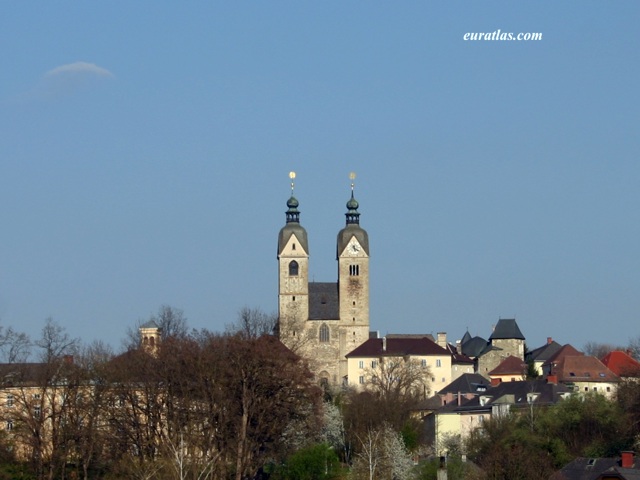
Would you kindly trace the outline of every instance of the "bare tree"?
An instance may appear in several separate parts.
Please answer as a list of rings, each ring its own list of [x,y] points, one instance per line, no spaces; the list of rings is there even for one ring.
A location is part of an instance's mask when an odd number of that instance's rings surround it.
[[[181,309],[166,305],[161,305],[156,314],[152,314],[147,320],[138,320],[137,324],[134,328],[128,327],[123,344],[124,350],[134,350],[139,347],[141,343],[140,330],[141,326],[149,322],[154,322],[160,328],[163,340],[170,338],[186,338],[189,334],[189,329],[187,319]]]
[[[12,327],[6,328],[0,327],[0,350],[5,363],[25,362],[29,356],[31,347],[32,346],[30,338],[24,333],[16,332]]]
[[[184,314],[183,310],[166,305],[162,305],[155,316],[151,316],[150,319],[156,322],[160,328],[164,339],[171,338],[186,338],[189,330],[187,320]]]
[[[393,357],[380,357],[375,368],[370,368],[366,371],[367,387],[368,390],[384,398],[426,398],[429,392],[431,374],[429,368],[422,365],[420,361],[416,359],[395,356]]]
[[[412,466],[411,458],[404,444],[401,436],[389,424],[382,424],[379,428],[369,429],[363,436],[358,436],[359,448],[354,466],[354,473],[356,478],[367,478],[371,480],[378,478],[401,479],[407,479]]]
[[[277,316],[274,314],[268,314],[258,308],[252,308],[245,306],[238,313],[238,317],[236,322],[232,324],[226,324],[225,329],[226,333],[230,335],[238,334],[246,338],[257,338],[263,335],[275,335],[277,324]]]
[[[629,344],[627,348],[631,355],[631,356],[637,360],[640,360],[640,335],[637,336],[629,340]]]
[[[42,330],[41,337],[34,344],[41,349],[41,358],[44,363],[50,363],[56,359],[59,359],[65,355],[70,355],[75,352],[79,344],[78,338],[71,338],[64,328],[50,317],[46,319],[45,324]]]
[[[624,351],[626,348],[612,344],[597,342],[590,341],[585,344],[583,348],[584,355],[593,356],[599,359],[601,359],[609,353],[616,350],[620,350]]]

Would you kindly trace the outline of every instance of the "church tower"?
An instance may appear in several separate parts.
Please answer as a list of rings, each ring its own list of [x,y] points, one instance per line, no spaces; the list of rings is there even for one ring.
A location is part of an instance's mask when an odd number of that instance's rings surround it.
[[[294,196],[294,188],[295,172],[290,172],[291,186],[291,196],[287,202],[286,224],[280,231],[278,239],[279,291],[279,325],[280,337],[286,345],[290,346],[298,342],[296,337],[303,338],[305,323],[309,317],[309,299],[308,282],[309,250],[306,230],[300,225],[300,214],[298,210],[299,202]]]
[[[293,194],[295,173],[291,172],[291,196],[287,202],[286,221],[278,236],[279,300],[279,338],[286,346],[306,358],[319,383],[326,385],[338,385],[347,383],[347,362],[346,355],[366,341],[369,335],[369,245],[367,232],[360,227],[359,220],[358,203],[354,197],[354,184],[355,174],[351,174],[351,197],[347,203],[346,225],[338,234],[337,240],[338,282],[309,282],[309,250],[306,230],[300,224],[299,203]]]
[[[345,355],[349,353],[368,339],[369,333],[369,242],[367,233],[360,225],[358,208],[359,204],[354,197],[354,184],[355,174],[351,172],[351,197],[347,203],[346,226],[338,233],[337,242],[338,275],[339,297],[339,317],[342,336],[340,340],[341,374],[345,376],[347,367]]]

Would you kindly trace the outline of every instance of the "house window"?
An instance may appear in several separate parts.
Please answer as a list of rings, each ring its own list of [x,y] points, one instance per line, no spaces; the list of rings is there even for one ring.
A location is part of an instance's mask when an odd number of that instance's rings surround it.
[[[14,398],[13,394],[8,394],[6,397],[6,406],[8,407],[12,407],[14,404]]]
[[[296,245],[294,242],[292,245],[292,250],[296,250]]]
[[[426,367],[427,365],[427,361],[426,359],[422,359],[421,361],[421,365],[422,367]]]
[[[436,367],[441,367],[441,359],[436,359]]]
[[[365,383],[364,380],[364,376],[360,376],[359,378],[359,382],[360,384],[364,384]]]
[[[359,274],[359,265],[350,265],[349,268],[349,272],[350,276],[358,276]]]
[[[359,367],[360,369],[364,368],[364,361],[360,360],[362,361],[359,361]]]
[[[41,397],[41,395],[39,394],[33,394],[33,399],[35,400],[39,400]]]
[[[329,327],[325,324],[324,324],[320,327],[319,334],[319,338],[320,342],[324,342],[325,343],[330,341],[330,334]]]
[[[6,430],[8,431],[12,431],[13,429],[13,422],[12,420],[8,420],[6,423]]]
[[[289,263],[289,276],[298,276],[299,272],[299,267],[298,263],[294,260]]]
[[[34,409],[34,417],[36,418],[40,418],[41,414],[41,410],[40,406],[35,406]]]
[[[374,370],[377,366],[377,362],[376,360],[372,360],[371,363],[371,368],[374,368]]]

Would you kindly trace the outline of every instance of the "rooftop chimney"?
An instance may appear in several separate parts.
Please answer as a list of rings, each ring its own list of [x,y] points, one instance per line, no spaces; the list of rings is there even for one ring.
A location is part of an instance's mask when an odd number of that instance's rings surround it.
[[[621,467],[624,468],[633,468],[634,460],[634,452],[630,451],[625,451],[621,452]]]
[[[547,343],[548,345],[552,343],[553,341],[552,337],[547,337]]]
[[[386,352],[387,346],[387,340],[385,335],[382,339],[382,348],[383,352]]]
[[[447,345],[446,332],[438,332],[437,335],[437,342],[436,342],[440,347],[445,348],[446,348]]]

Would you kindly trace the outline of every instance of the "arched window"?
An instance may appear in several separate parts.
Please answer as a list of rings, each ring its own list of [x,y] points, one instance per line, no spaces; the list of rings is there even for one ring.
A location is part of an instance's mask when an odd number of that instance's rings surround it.
[[[294,260],[289,263],[289,276],[298,276],[299,268],[299,267],[298,263]]]
[[[330,340],[330,332],[329,327],[325,324],[324,324],[320,327],[319,334],[319,338],[320,342],[329,342]]]

